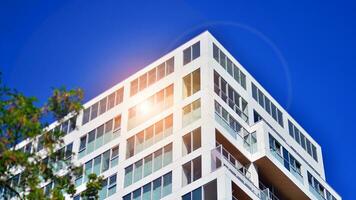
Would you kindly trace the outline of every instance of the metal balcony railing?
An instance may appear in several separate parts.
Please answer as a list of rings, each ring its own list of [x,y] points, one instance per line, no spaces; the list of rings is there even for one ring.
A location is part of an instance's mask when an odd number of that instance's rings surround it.
[[[238,179],[253,193],[260,199],[263,200],[279,200],[266,186],[266,188],[262,190],[255,185],[250,179],[251,179],[251,175],[243,165],[230,153],[221,145],[218,146],[211,150],[212,160],[212,171],[214,171],[220,168],[221,167],[225,167]],[[237,198],[233,196],[231,200],[237,200]]]

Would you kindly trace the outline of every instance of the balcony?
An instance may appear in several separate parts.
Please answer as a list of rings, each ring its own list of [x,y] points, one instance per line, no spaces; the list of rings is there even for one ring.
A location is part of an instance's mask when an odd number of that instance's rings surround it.
[[[257,146],[256,135],[248,132],[247,130],[242,127],[241,126],[239,130],[234,130],[237,128],[231,127],[233,126],[216,111],[215,112],[215,120],[240,144],[242,144],[238,146],[243,146],[247,151],[251,153],[255,153],[257,150]]]
[[[221,167],[225,167],[238,179],[253,193],[260,199],[263,200],[279,200],[274,194],[270,192],[268,188],[266,188],[263,190],[260,189],[256,186],[253,183],[250,179],[251,175],[243,165],[232,155],[221,145],[220,145],[211,150],[212,160],[212,171],[214,171],[220,168]],[[237,198],[233,196],[232,199],[236,200]]]
[[[297,169],[292,165],[290,163],[287,159],[284,159],[282,155],[276,150],[271,148],[270,151],[273,156],[283,165],[285,166],[285,168],[289,170],[293,176],[297,178],[302,184],[303,182],[303,177],[300,173],[300,170]]]
[[[234,110],[236,114],[237,114],[246,122],[248,122],[247,105],[246,103],[246,106],[243,112],[242,109],[236,105],[234,101],[232,100],[221,90],[219,88],[217,85],[214,85],[214,90],[217,95],[226,103],[228,104],[230,108]],[[243,103],[239,102],[239,106],[240,105]]]

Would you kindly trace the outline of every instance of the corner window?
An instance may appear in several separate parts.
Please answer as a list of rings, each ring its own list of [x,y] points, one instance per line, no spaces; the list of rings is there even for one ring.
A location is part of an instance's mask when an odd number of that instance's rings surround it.
[[[183,51],[183,65],[185,65],[189,63],[193,60],[199,57],[200,55],[200,42],[198,42],[189,47],[184,50]]]

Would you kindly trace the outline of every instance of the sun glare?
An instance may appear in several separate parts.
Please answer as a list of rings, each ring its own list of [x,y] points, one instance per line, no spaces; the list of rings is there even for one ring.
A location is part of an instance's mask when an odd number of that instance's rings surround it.
[[[141,115],[142,114],[148,114],[151,110],[152,109],[151,106],[150,102],[146,101],[145,101],[141,103],[139,107]]]

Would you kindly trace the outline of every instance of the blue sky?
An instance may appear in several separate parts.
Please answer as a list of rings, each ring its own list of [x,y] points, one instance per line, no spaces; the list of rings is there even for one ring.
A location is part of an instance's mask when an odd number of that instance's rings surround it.
[[[327,180],[345,199],[353,199],[354,195],[350,188],[356,180],[354,166],[356,162],[355,147],[356,134],[354,129],[356,105],[356,85],[355,81],[356,67],[355,53],[356,49],[356,4],[349,1],[312,1],[302,0],[293,2],[281,1],[227,1],[223,2],[183,1],[133,1],[129,4],[114,0],[87,1],[77,0],[42,1],[0,0],[0,70],[7,85],[16,88],[28,95],[37,96],[41,102],[48,98],[52,87],[65,86],[69,88],[78,87],[85,89],[86,101],[107,89],[176,47],[180,44],[205,30],[209,30],[240,62],[320,144],[323,149]]]

